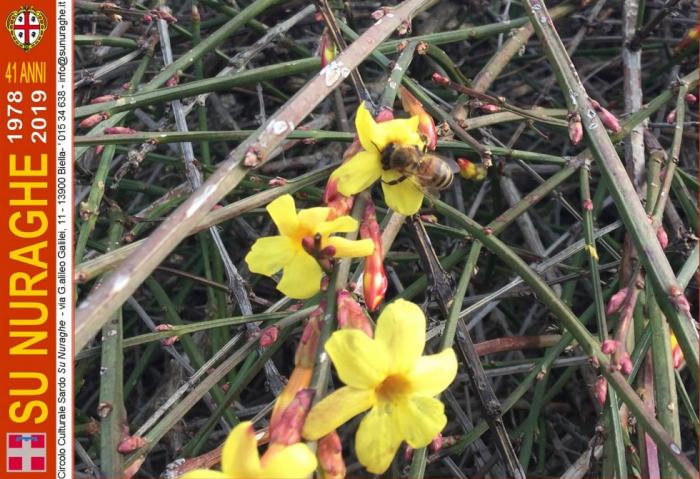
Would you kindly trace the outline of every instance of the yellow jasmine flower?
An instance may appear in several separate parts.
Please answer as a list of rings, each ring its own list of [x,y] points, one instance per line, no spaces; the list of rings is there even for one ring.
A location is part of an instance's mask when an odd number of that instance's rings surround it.
[[[360,330],[348,329],[334,332],[325,344],[325,349],[332,361],[340,379],[347,385],[336,390],[313,407],[306,420],[302,434],[309,440],[317,440],[355,416],[369,409],[369,413],[362,419],[355,437],[355,448],[359,461],[371,473],[380,474],[386,471],[402,441],[414,448],[426,447],[446,425],[443,403],[434,397],[447,388],[456,376],[457,362],[453,349],[446,349],[435,355],[421,356],[425,343],[425,317],[418,306],[405,300],[397,300],[385,308],[378,318],[374,340]]]
[[[297,443],[287,446],[272,444],[261,458],[258,453],[256,436],[251,422],[242,422],[231,431],[224,444],[221,459],[221,471],[202,469],[194,470],[185,474],[181,479],[300,479],[308,477],[316,469],[317,463],[316,457],[304,443]]]
[[[303,299],[309,298],[319,292],[323,271],[316,258],[307,252],[302,243],[317,243],[319,255],[327,257],[363,257],[372,254],[374,247],[370,239],[355,241],[340,237],[330,237],[334,233],[354,232],[358,227],[357,221],[349,216],[343,216],[328,220],[331,209],[327,207],[318,207],[300,210],[297,215],[294,200],[291,195],[287,194],[274,200],[267,206],[267,210],[281,235],[259,238],[254,244],[245,259],[251,272],[272,276],[283,268],[283,275],[276,288],[290,298]]]
[[[418,132],[419,117],[415,116],[408,119],[397,119],[379,123],[375,121],[363,102],[358,109],[355,123],[359,140],[364,150],[358,153],[332,173],[331,178],[338,178],[338,191],[346,196],[354,195],[366,189],[380,178],[387,206],[404,215],[416,214],[422,203],[424,194],[420,186],[409,177],[395,184],[388,184],[404,176],[397,170],[383,170],[381,162],[381,153],[388,144],[411,145],[423,150],[424,144]]]

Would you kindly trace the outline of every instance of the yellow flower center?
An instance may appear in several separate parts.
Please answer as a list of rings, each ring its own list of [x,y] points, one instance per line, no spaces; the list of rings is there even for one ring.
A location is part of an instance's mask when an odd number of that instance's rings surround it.
[[[394,374],[389,376],[381,383],[376,387],[376,393],[379,399],[388,402],[397,402],[410,394],[412,388],[410,381],[402,374]]]

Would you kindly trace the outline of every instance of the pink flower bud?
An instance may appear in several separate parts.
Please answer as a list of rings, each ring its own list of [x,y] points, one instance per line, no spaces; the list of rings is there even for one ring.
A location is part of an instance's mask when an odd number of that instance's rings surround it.
[[[326,219],[329,221],[338,217],[346,215],[351,209],[354,201],[353,197],[348,197],[341,194],[337,189],[338,179],[331,177],[329,179],[323,194],[323,201],[330,209],[329,217]]]
[[[307,253],[315,258],[318,254],[316,240],[312,237],[308,236],[303,238],[302,238],[301,242],[302,246]]]
[[[617,349],[620,344],[619,341],[613,339],[604,340],[601,346],[601,350],[604,354],[608,355],[614,353]]]
[[[109,127],[104,129],[104,134],[110,135],[111,134],[133,134],[137,133],[137,130],[131,128],[125,127],[116,126],[114,127]]]
[[[597,108],[598,115],[605,127],[609,129],[614,133],[619,133],[622,129],[618,119],[610,112],[606,109],[601,106],[599,106],[598,110]]]
[[[180,339],[178,336],[172,336],[161,340],[161,344],[164,346],[171,346]],[[155,331],[159,332],[171,330],[173,329],[173,325],[165,323],[163,324],[159,324],[154,327]]]
[[[583,138],[583,127],[581,122],[580,115],[576,112],[574,112],[569,115],[568,119],[568,123],[569,137],[571,142],[574,146],[579,144]]]
[[[95,153],[96,155],[100,155],[104,149],[104,145],[97,145],[95,148]]]
[[[276,177],[268,181],[268,185],[272,187],[277,187],[284,186],[288,183],[286,179],[281,177]]]
[[[337,318],[338,324],[341,329],[357,329],[363,331],[368,337],[373,338],[373,331],[369,319],[360,305],[348,291],[342,290],[338,292],[337,301]]]
[[[316,360],[316,353],[320,337],[321,323],[324,313],[324,306],[320,306],[311,313],[308,321],[304,328],[295,356],[295,365],[298,365],[312,369]]]
[[[339,435],[334,431],[323,437],[318,441],[317,457],[319,466],[322,472],[322,479],[343,479],[346,474],[346,467],[342,455],[342,446]]]
[[[432,452],[436,453],[442,448],[443,444],[443,439],[441,433],[438,433],[436,437],[432,440],[430,447]]]
[[[397,29],[397,33],[399,36],[403,36],[411,32],[412,30],[411,20],[403,20]]]
[[[370,14],[371,18],[376,21],[384,17],[389,10],[387,7],[383,7],[379,9],[374,11]]]
[[[594,395],[600,406],[604,406],[606,400],[607,394],[608,384],[606,378],[602,376],[599,376],[596,381],[593,388]]]
[[[90,104],[95,104],[107,102],[112,101],[117,99],[119,97],[116,95],[104,95],[97,97],[93,98],[90,102]]]
[[[410,446],[407,443],[404,450],[404,461],[408,463],[409,462],[411,461],[413,455],[414,449]]]
[[[392,109],[387,107],[382,107],[376,116],[375,119],[376,122],[379,123],[390,121],[394,119],[394,115]]]
[[[146,444],[146,440],[142,437],[138,436],[123,436],[119,443],[117,447],[117,452],[124,454],[130,453],[142,447]]]
[[[180,75],[179,74],[175,74],[166,81],[165,86],[168,87],[173,87],[179,84],[180,79]]]
[[[586,199],[585,201],[584,199],[582,206],[585,212],[586,211],[592,211],[593,209],[593,203],[590,199]]]
[[[388,280],[384,268],[381,235],[373,203],[369,200],[366,206],[362,223],[360,227],[360,236],[363,240],[368,238],[372,240],[374,244],[374,249],[373,253],[365,258],[363,277],[363,291],[365,302],[369,311],[375,311],[383,300],[388,286]]]
[[[436,150],[438,135],[437,129],[432,116],[426,112],[422,104],[412,93],[402,86],[399,90],[399,96],[404,110],[412,116],[418,116],[419,120],[418,131],[425,139],[427,149],[431,151]]]
[[[143,16],[143,19],[144,23],[148,24],[152,23],[153,18],[152,17],[151,15],[147,14]]]
[[[633,364],[630,357],[629,353],[625,352],[620,360],[620,364],[621,372],[625,375],[630,375],[633,369]]]
[[[672,359],[674,369],[678,369],[680,367],[684,359],[684,356],[676,337],[674,334],[671,334]]]
[[[676,109],[672,109],[668,114],[666,118],[666,122],[670,124],[675,123],[677,114]]]
[[[479,107],[480,110],[485,113],[495,113],[500,111],[501,109],[498,105],[486,103],[482,103]]]
[[[321,36],[319,48],[320,52],[321,62],[321,66],[322,68],[326,66],[332,62],[337,55],[337,48],[330,35],[330,32],[327,27],[325,27]]]
[[[303,389],[296,393],[295,397],[284,410],[275,425],[276,426],[270,428],[270,444],[290,445],[301,441],[301,431],[307,415],[311,407],[311,403],[315,394],[315,389]]]
[[[669,241],[668,236],[663,226],[659,226],[656,231],[657,241],[658,239],[660,246],[661,244],[662,249],[666,249],[668,245]]]
[[[439,73],[435,72],[432,76],[431,78],[434,83],[438,85],[448,85],[452,82],[448,78],[444,76]]]
[[[79,128],[91,128],[93,127],[102,121],[107,118],[106,113],[97,113],[83,119],[78,125]]]
[[[697,102],[697,98],[694,94],[690,93],[687,93],[684,98],[685,98],[685,100],[688,104],[693,105]]]
[[[259,343],[262,348],[266,348],[276,342],[279,334],[279,327],[275,325],[266,328],[262,330],[259,339]]]
[[[628,293],[628,288],[624,287],[612,296],[609,301],[607,306],[606,313],[607,315],[611,315],[619,311],[623,305],[627,297]]]

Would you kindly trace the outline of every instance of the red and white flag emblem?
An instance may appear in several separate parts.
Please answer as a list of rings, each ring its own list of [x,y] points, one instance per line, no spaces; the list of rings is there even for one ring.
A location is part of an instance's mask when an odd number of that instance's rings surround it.
[[[29,7],[23,7],[21,9],[11,12],[6,19],[6,28],[10,34],[14,43],[21,48],[27,51],[37,45],[41,39],[47,27],[47,19],[43,12]]]
[[[42,433],[8,433],[6,437],[7,438],[6,453],[7,459],[6,472],[46,472],[46,434]]]

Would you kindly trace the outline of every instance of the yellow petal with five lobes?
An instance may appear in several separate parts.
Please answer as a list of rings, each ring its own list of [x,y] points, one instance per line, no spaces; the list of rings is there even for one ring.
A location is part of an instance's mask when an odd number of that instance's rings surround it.
[[[335,246],[335,257],[365,257],[371,255],[374,250],[374,244],[371,239],[351,240],[340,237],[330,237],[324,244]]]
[[[305,231],[314,232],[319,225],[326,221],[330,212],[330,208],[326,207],[312,207],[314,208],[303,209],[299,211],[298,216],[301,226]]]
[[[257,447],[257,441],[253,427],[251,422],[246,421],[239,424],[230,432],[224,444],[221,458],[222,472],[227,476],[231,478],[242,478],[246,477],[251,478],[259,477],[260,469],[260,462]]]
[[[366,189],[379,179],[382,173],[381,160],[379,154],[375,152],[362,151],[358,153],[334,171],[331,176],[338,179],[337,187],[339,192],[346,196],[351,196],[360,192]]]
[[[303,250],[297,252],[293,259],[285,266],[281,280],[277,286],[277,289],[290,298],[299,299],[306,299],[311,297],[320,291],[320,285],[322,277],[322,270],[317,261]]]
[[[455,353],[450,347],[437,354],[419,357],[412,371],[407,374],[413,387],[413,393],[417,395],[431,397],[436,396],[447,388],[455,379],[458,365]]]
[[[402,441],[401,435],[392,415],[392,405],[387,402],[378,402],[362,420],[355,436],[355,449],[359,462],[370,472],[374,474],[382,474],[388,469]]]
[[[359,330],[341,330],[334,332],[325,344],[325,349],[334,364],[340,378],[346,385],[360,389],[372,389],[385,379],[389,363],[392,359],[388,355],[385,349],[378,343],[370,338],[363,332]]]
[[[414,116],[408,119],[398,119],[376,124],[374,131],[373,141],[379,146],[379,151],[383,150],[385,146],[391,143],[402,145],[412,145],[422,149],[424,144],[418,132],[419,120],[419,116]]]
[[[328,235],[334,233],[344,233],[356,231],[358,227],[358,222],[350,216],[340,216],[330,221],[326,221],[320,224],[316,227],[315,232],[319,233],[323,235]]]
[[[378,319],[375,334],[375,341],[383,345],[390,358],[390,373],[407,372],[412,370],[423,351],[425,344],[425,333],[426,323],[424,314],[416,304],[402,299],[398,299],[387,306],[381,313]]]
[[[257,239],[251,248],[250,252],[246,255],[245,259],[251,272],[271,276],[275,274],[293,259],[298,249],[293,247],[291,240],[285,236],[272,236]]]
[[[223,473],[223,472],[205,469],[197,469],[186,473],[179,479],[232,479],[229,475]]]
[[[369,111],[366,107],[365,102],[362,102],[359,107],[356,114],[355,124],[358,137],[364,149],[369,152],[379,152],[384,148],[385,144],[377,144],[376,132],[377,128],[377,124]]]
[[[447,421],[444,411],[444,406],[442,402],[437,399],[429,397],[416,396],[397,404],[394,412],[394,416],[401,435],[412,448],[419,448],[427,446],[445,426]]]
[[[287,236],[293,236],[299,227],[299,220],[298,220],[293,197],[289,194],[285,194],[272,201],[266,208],[276,226],[282,235]]]
[[[316,457],[306,444],[300,443],[296,443],[276,452],[268,457],[264,454],[262,460],[262,470],[259,477],[262,479],[305,479],[313,473],[317,466],[317,462]]]
[[[403,215],[408,216],[412,215],[418,212],[423,202],[424,194],[421,188],[409,176],[395,184],[389,184],[389,182],[398,180],[403,176],[400,172],[393,170],[387,170],[382,173],[382,188],[387,205],[395,211]]]
[[[306,419],[302,433],[303,437],[309,440],[316,440],[324,436],[359,414],[370,408],[376,401],[375,394],[372,389],[358,389],[346,386],[338,389],[323,399],[312,408]]]

